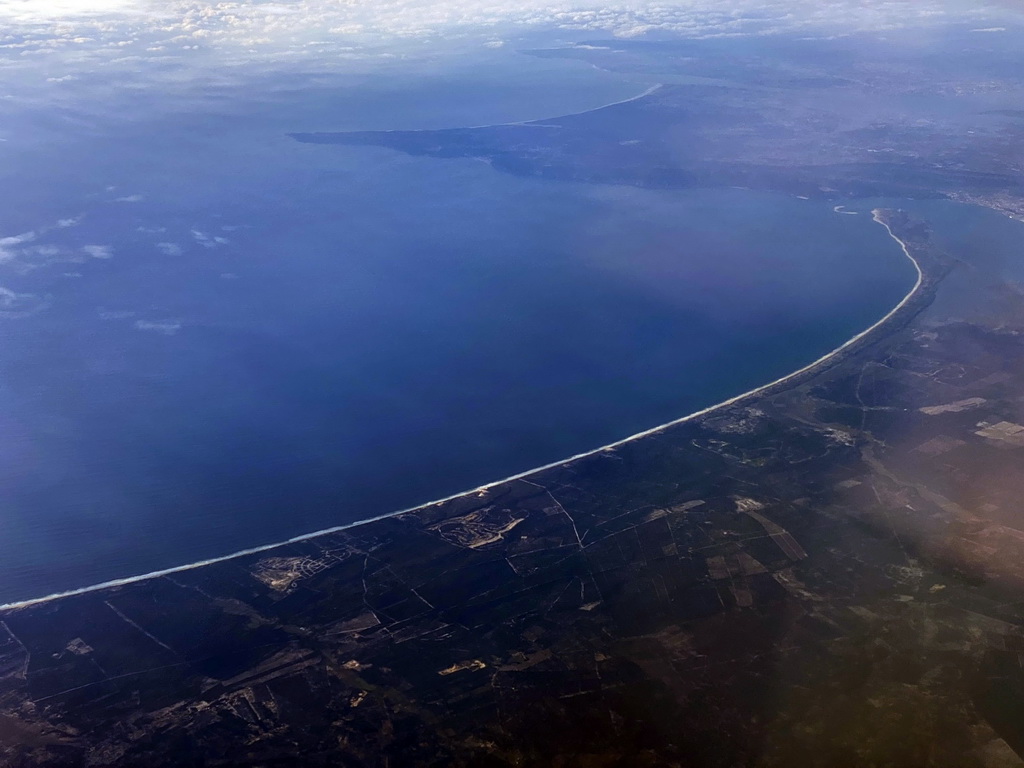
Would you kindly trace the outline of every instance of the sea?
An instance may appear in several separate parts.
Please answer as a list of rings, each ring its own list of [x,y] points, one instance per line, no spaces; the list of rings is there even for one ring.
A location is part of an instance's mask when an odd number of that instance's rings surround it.
[[[523,57],[497,50],[426,67],[361,66],[338,72],[216,70],[189,77],[157,68],[151,76],[114,87],[100,74],[26,87],[8,100],[0,157],[0,601],[11,602],[189,563],[414,506],[621,439],[764,384],[816,359],[885,315],[909,291],[917,275],[897,245],[864,209],[852,216],[833,211],[834,203],[736,189],[665,191],[520,178],[478,160],[411,157],[380,147],[317,146],[294,142],[288,132],[438,128],[534,119],[595,108],[645,91],[653,81],[608,73],[575,62]]]

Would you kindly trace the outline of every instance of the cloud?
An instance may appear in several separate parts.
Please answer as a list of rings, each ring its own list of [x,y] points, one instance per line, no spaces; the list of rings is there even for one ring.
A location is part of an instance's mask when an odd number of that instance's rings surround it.
[[[36,236],[35,232],[30,231],[19,235],[3,237],[0,237],[0,249],[16,246],[34,240]]]
[[[149,331],[168,336],[175,335],[182,327],[181,323],[176,321],[153,321],[137,320],[134,324],[135,328],[142,331]]]
[[[133,203],[140,202],[144,200],[144,196],[137,194],[132,195],[124,196],[116,198],[115,202],[129,203]]]
[[[7,288],[0,287],[0,309],[7,310],[14,308],[26,297],[31,296],[28,294],[19,294]]]
[[[66,218],[58,220],[57,225],[58,228],[67,228],[75,226],[79,224],[83,220],[84,216],[80,215],[81,216]]]
[[[85,245],[80,249],[85,253],[93,258],[100,259],[109,259],[113,256],[112,247],[107,245]]]
[[[0,0],[0,29],[30,30],[32,34],[0,34],[0,46],[17,46],[29,53],[53,54],[65,50],[107,57],[109,62],[137,60],[136,53],[150,58],[154,52],[189,59],[201,50],[205,64],[217,59],[251,62],[264,58],[332,65],[343,59],[394,56],[378,47],[385,42],[398,47],[402,41],[474,32],[484,35],[483,44],[497,44],[495,29],[524,29],[544,26],[629,37],[653,32],[695,37],[722,35],[754,35],[786,31],[837,31],[845,34],[863,30],[887,31],[935,22],[971,23],[1001,12],[995,2],[970,4],[949,0],[732,0],[601,0],[294,0],[288,3],[247,0]]]
[[[178,244],[171,242],[160,242],[155,245],[163,254],[170,256],[177,256],[182,254],[183,250]]]
[[[53,245],[38,245],[25,249],[24,253],[51,259],[61,255],[64,251],[60,247]]]
[[[25,317],[46,309],[49,304],[49,298],[29,293],[19,293],[4,287],[0,287],[0,317],[12,318]]]
[[[127,13],[137,9],[138,4],[129,0],[69,0],[0,0],[0,15],[24,23],[55,20],[66,20],[101,17],[113,13]]]
[[[19,235],[12,236],[0,237],[0,263],[7,262],[14,260],[18,254],[17,247],[34,240],[36,236],[35,232],[26,232]]]
[[[196,242],[206,248],[212,249],[230,242],[228,239],[221,236],[212,236],[198,230],[192,229],[191,233]]]

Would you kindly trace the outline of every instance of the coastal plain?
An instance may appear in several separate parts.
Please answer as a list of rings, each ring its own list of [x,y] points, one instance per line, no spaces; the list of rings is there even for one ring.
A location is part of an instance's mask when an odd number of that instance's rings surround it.
[[[950,66],[938,76],[894,68],[882,78],[872,57],[813,70],[814,50],[797,60],[756,52],[723,64],[707,41],[698,52],[662,43],[596,41],[586,47],[544,53],[637,72],[720,79],[728,85],[672,83],[633,101],[536,125],[429,132],[297,135],[318,144],[371,143],[441,157],[478,157],[510,172],[597,183],[678,188],[741,184],[829,200],[885,225],[922,271],[908,300],[865,336],[796,377],[638,439],[420,509],[261,552],[118,586],[6,609],[0,614],[0,756],[10,766],[643,766],[949,766],[988,768],[1024,765],[1024,602],[1024,520],[1020,507],[1024,440],[1024,300],[1013,265],[945,247],[932,201],[969,201],[1012,216],[1021,209],[1020,118],[994,108],[1019,93],[1020,83]],[[909,117],[862,110],[865,124],[855,128],[835,110],[855,93],[919,106]],[[962,97],[977,107],[940,123],[920,116],[943,99]],[[875,200],[906,199],[909,213]]]

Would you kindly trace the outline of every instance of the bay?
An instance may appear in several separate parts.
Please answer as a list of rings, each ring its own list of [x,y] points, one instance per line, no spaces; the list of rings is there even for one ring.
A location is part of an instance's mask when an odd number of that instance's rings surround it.
[[[437,113],[426,115],[423,94],[371,83],[346,93],[335,84],[278,89],[264,99],[228,88],[188,109],[189,99],[116,121],[93,104],[41,134],[30,110],[22,115],[25,139],[12,171],[23,184],[10,198],[2,235],[21,237],[4,269],[0,371],[0,601],[22,599],[216,556],[426,502],[625,437],[768,382],[821,356],[882,316],[910,289],[916,275],[894,241],[870,217],[837,215],[830,204],[736,189],[673,192],[525,179],[503,174],[482,161],[415,158],[374,147],[318,147],[290,141],[287,131],[438,123],[457,114],[471,124],[459,86],[436,82]],[[549,100],[569,113],[581,105],[557,99],[559,89],[595,106],[643,90],[643,85],[569,70]],[[531,119],[530,84],[491,96],[480,119]]]

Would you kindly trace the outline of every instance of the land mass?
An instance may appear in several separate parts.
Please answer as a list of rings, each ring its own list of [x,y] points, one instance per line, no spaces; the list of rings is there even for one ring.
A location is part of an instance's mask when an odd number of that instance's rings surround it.
[[[291,138],[308,144],[380,146],[418,156],[479,159],[506,173],[543,179],[670,189],[739,187],[835,201],[857,198],[949,199],[984,204],[1011,215],[1024,216],[1023,164],[1019,150],[1024,124],[1013,107],[1023,95],[1017,78],[995,77],[985,68],[987,57],[970,47],[950,51],[949,60],[931,71],[905,71],[909,64],[890,50],[818,40],[760,42],[765,49],[749,56],[737,55],[735,41],[648,42],[596,40],[584,45],[527,53],[545,58],[577,60],[618,73],[658,78],[659,84],[630,99],[584,112],[528,121],[466,128],[292,133]]]

